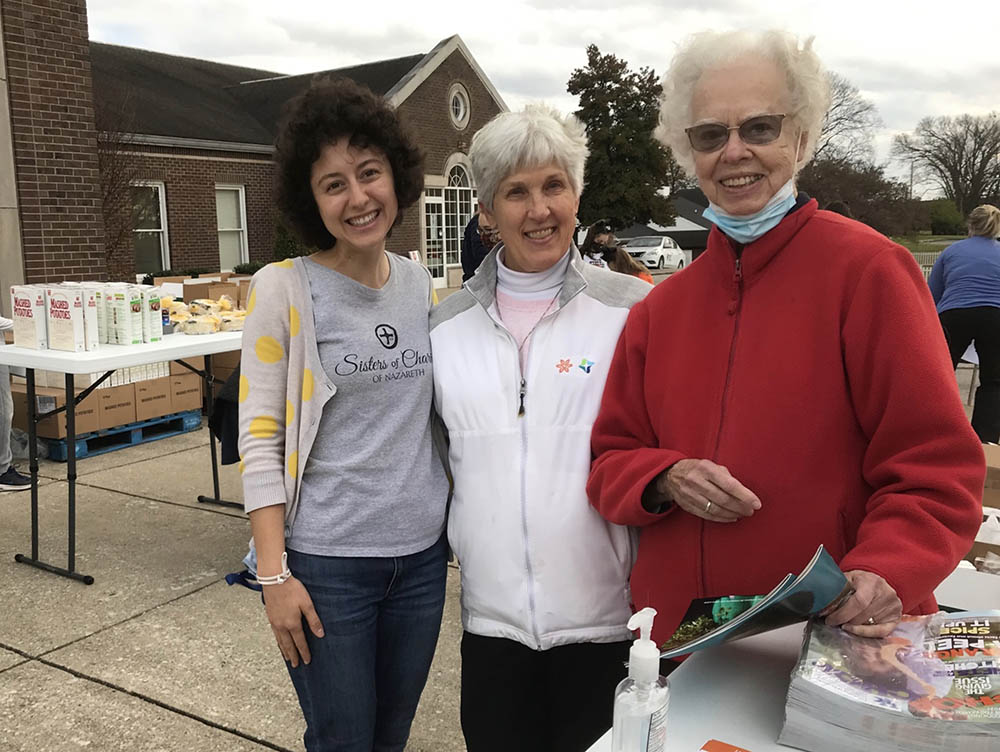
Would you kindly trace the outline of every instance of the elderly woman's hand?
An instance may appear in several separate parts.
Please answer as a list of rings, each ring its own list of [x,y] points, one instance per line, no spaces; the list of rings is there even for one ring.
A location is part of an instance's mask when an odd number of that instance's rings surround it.
[[[825,615],[825,622],[832,626],[841,626],[846,631],[861,637],[881,638],[889,635],[895,628],[902,614],[902,604],[894,589],[881,576],[862,570],[851,570],[844,574],[856,592],[844,604],[834,611]]]
[[[656,487],[659,493],[690,514],[714,522],[733,522],[751,515],[762,506],[757,496],[731,475],[727,468],[705,459],[685,459],[677,462],[656,479]]]

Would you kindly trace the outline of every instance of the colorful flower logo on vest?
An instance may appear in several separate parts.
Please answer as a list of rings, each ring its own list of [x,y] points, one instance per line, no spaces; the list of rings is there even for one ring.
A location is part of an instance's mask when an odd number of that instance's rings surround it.
[[[572,367],[572,362],[568,359],[561,359],[556,365],[557,370],[561,373],[568,373]]]
[[[578,367],[586,373],[588,374],[591,372],[591,368],[595,365],[595,361],[591,361],[584,357]]]

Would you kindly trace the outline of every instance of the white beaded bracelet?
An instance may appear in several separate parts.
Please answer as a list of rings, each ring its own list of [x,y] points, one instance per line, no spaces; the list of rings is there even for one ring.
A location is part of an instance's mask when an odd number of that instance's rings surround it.
[[[272,576],[256,577],[257,583],[261,585],[278,585],[282,584],[292,577],[292,574],[288,568],[287,563],[287,552],[283,552],[281,561],[282,571],[278,574]]]

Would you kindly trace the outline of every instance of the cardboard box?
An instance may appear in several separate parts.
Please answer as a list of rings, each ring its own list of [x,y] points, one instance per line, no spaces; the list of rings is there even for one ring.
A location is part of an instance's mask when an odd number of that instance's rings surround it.
[[[137,422],[167,415],[172,412],[171,403],[171,384],[169,378],[159,378],[139,381],[135,385],[135,412]]]
[[[153,283],[156,287],[163,283],[182,283],[192,278],[186,275],[170,276],[153,276]]]
[[[175,361],[170,361],[169,366],[169,373],[172,375],[194,375],[191,371],[186,368]],[[204,356],[190,356],[182,359],[191,366],[203,371],[205,364]],[[214,363],[216,356],[213,356]]]
[[[243,278],[239,280],[239,288],[238,307],[245,310],[248,302],[251,278]]]
[[[95,390],[95,394],[99,395],[100,400],[99,407],[99,421],[101,429],[107,429],[131,423],[136,422],[135,395],[135,384],[128,383],[106,389]]]
[[[178,412],[202,409],[203,381],[198,375],[191,373],[184,375],[171,375],[169,379],[171,390],[171,412]]]
[[[239,366],[241,359],[241,350],[227,351],[229,352],[218,353],[211,356],[212,360],[213,371],[217,376],[220,369],[227,369],[230,371]]]
[[[983,449],[986,457],[987,472],[985,486],[989,489],[1000,489],[1000,445],[983,445]]]
[[[984,508],[989,507],[1000,509],[1000,490],[996,489],[984,488],[983,503]]]
[[[213,377],[218,380],[213,385],[213,399],[217,397],[223,386],[233,373],[235,369],[226,367],[215,367],[213,363]]]
[[[208,299],[219,300],[223,294],[230,297],[234,308],[237,307],[239,292],[239,284],[234,282],[215,283],[209,287]]]
[[[99,395],[105,390],[96,390],[76,406],[74,421],[76,436],[99,430]],[[27,388],[25,384],[15,383],[10,386],[14,407],[13,426],[27,432],[28,407],[27,396]],[[36,413],[43,413],[65,405],[65,389],[45,387],[36,387]],[[61,439],[66,438],[66,413],[62,412],[39,423],[37,427],[37,435],[44,438]]]

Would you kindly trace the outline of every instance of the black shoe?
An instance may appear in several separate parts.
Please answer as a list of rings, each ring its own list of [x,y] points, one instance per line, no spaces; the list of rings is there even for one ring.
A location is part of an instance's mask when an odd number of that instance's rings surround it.
[[[27,490],[31,488],[31,478],[23,475],[16,471],[12,464],[0,477],[0,490],[7,491],[16,491]]]

